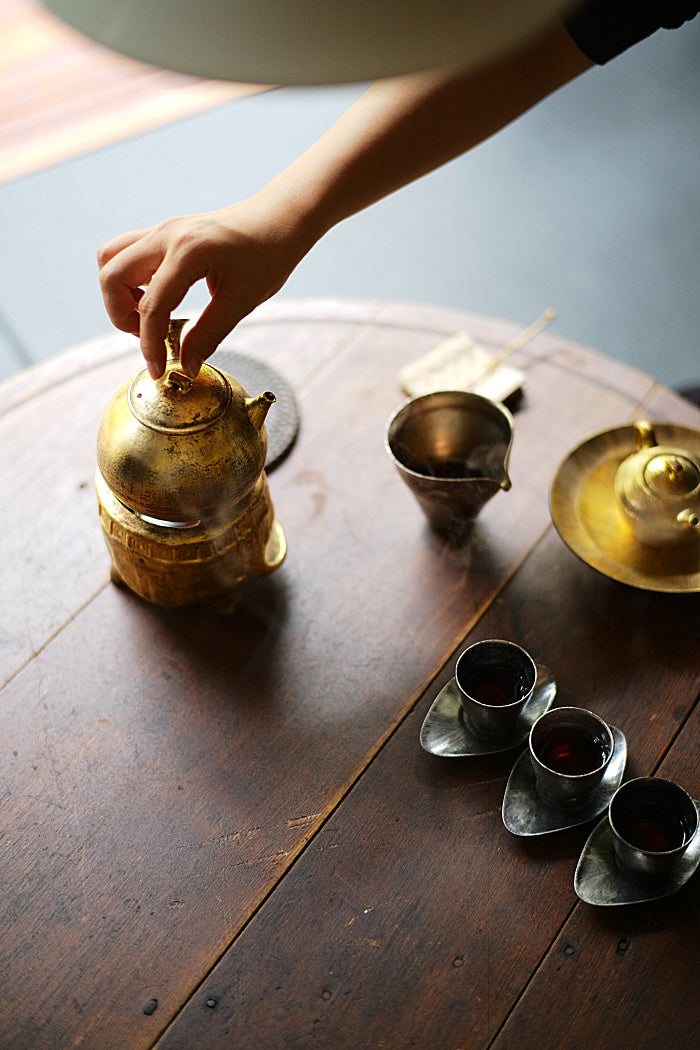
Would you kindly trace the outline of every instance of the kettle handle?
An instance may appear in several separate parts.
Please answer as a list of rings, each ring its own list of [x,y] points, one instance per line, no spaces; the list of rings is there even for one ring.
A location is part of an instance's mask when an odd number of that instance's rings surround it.
[[[653,448],[658,444],[652,424],[645,420],[641,420],[634,423],[635,442],[637,450],[639,451],[645,448]]]

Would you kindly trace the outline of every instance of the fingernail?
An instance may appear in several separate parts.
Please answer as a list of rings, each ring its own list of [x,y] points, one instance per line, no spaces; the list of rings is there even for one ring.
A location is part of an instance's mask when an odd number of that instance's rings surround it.
[[[152,380],[156,381],[160,378],[162,374],[158,367],[156,363],[152,361],[146,361],[147,369]]]
[[[196,358],[187,363],[187,366],[182,369],[191,380],[195,380],[201,368],[202,363],[202,359]]]

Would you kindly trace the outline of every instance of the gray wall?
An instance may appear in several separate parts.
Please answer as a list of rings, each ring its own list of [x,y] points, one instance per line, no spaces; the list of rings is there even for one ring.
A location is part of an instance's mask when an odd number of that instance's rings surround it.
[[[558,309],[557,331],[645,369],[672,387],[700,382],[700,221],[700,116],[700,18],[679,31],[658,33],[608,66],[591,71],[482,146],[332,231],[307,257],[281,294],[402,299],[459,307],[527,324],[550,305]],[[240,100],[0,187],[0,376],[109,329],[97,286],[95,249],[101,241],[123,230],[151,224],[169,215],[214,208],[249,195],[313,141],[361,91],[359,87],[332,89],[284,89]],[[196,287],[187,304],[203,305],[204,291]]]

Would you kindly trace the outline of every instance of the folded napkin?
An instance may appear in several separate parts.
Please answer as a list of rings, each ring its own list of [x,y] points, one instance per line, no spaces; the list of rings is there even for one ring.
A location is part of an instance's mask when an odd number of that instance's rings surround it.
[[[411,397],[439,390],[464,390],[477,393],[496,401],[504,401],[522,387],[525,381],[524,372],[509,365],[499,364],[494,360],[498,355],[474,342],[472,336],[463,331],[450,337],[425,355],[406,366],[398,375],[402,389]]]
[[[468,332],[457,332],[427,353],[403,368],[399,374],[400,385],[407,395],[416,396],[439,390],[464,390],[480,394],[494,401],[505,401],[524,387],[525,372],[505,362],[506,358],[533,338],[556,317],[556,311],[549,307],[540,318],[498,351],[489,350],[477,343]]]

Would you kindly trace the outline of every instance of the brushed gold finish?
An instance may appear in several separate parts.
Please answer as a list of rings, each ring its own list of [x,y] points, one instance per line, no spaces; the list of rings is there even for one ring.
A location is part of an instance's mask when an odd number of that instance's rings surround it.
[[[212,366],[204,365],[193,381],[179,367],[179,342],[184,320],[171,321],[168,336],[168,359],[163,379],[153,382],[145,369],[120,386],[105,411],[98,432],[96,485],[102,530],[112,561],[112,581],[122,582],[147,600],[167,606],[211,602],[223,607],[233,604],[242,583],[277,569],[285,557],[287,541],[275,517],[264,468],[267,450],[266,415],[276,398],[269,390],[251,399],[240,384]]]
[[[641,543],[635,534],[615,492],[615,479],[622,463],[637,451],[637,432],[634,425],[629,424],[595,434],[572,450],[557,470],[550,491],[550,509],[554,526],[570,549],[586,563],[608,577],[636,588],[667,593],[700,592],[700,538],[679,546],[650,546]],[[654,438],[664,447],[685,449],[695,462],[700,456],[700,432],[674,424],[653,423]]]
[[[637,451],[626,458],[619,467],[615,479],[615,492],[624,513],[638,541],[646,545],[658,547],[696,542],[700,536],[700,459],[696,462],[691,451],[684,448],[659,444],[653,426],[644,419],[634,424],[635,438]]]
[[[98,472],[96,479],[101,524],[112,560],[111,575],[113,583],[122,583],[148,601],[165,606],[177,606],[185,604],[210,603],[222,608],[234,607],[242,585],[249,580],[273,571],[283,562],[286,552],[286,543],[283,531],[275,518],[264,474],[255,492],[245,500],[234,518],[219,521],[215,518],[184,530],[156,524],[137,517],[114,496]]]
[[[154,383],[145,368],[119,388],[106,409],[99,428],[97,451],[98,468],[110,489],[131,510],[167,521],[197,521],[224,505],[240,501],[251,490],[264,467],[267,453],[267,437],[263,419],[276,397],[269,391],[251,399],[241,385],[212,366],[205,364],[193,382],[179,371],[179,335],[183,323],[171,321],[168,361],[164,377]]]

